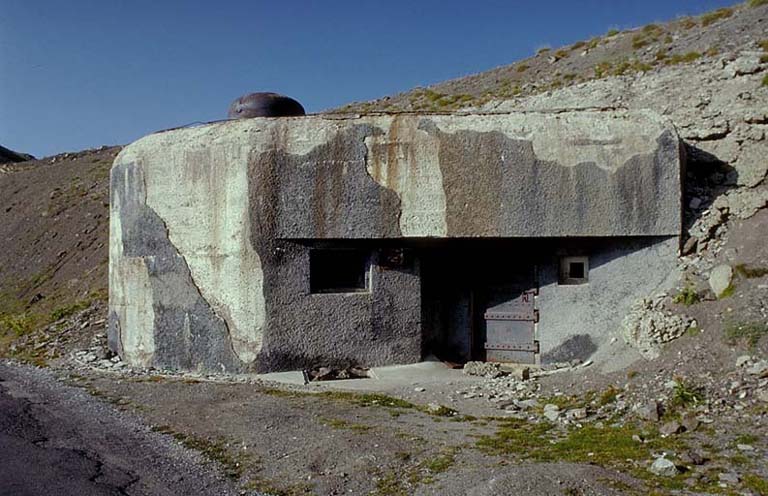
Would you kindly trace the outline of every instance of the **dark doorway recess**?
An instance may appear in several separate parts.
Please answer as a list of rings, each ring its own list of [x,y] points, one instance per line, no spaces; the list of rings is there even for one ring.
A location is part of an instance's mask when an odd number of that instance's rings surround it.
[[[461,363],[472,360],[532,363],[535,354],[533,300],[537,288],[534,251],[529,243],[509,240],[446,240],[419,247],[422,281],[422,320],[425,354],[431,353],[444,360]],[[521,308],[521,301],[530,299],[530,315],[520,315],[529,307]]]

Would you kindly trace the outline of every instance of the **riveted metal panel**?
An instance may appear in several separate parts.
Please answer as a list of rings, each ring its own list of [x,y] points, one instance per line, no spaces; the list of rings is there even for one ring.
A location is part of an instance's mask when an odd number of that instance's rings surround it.
[[[535,338],[536,322],[538,322],[538,312],[535,308],[535,300],[536,290],[526,290],[520,292],[518,296],[508,301],[495,305],[484,313],[486,324],[486,341],[484,345],[487,360],[497,362],[535,363],[535,356],[539,351],[539,345]]]

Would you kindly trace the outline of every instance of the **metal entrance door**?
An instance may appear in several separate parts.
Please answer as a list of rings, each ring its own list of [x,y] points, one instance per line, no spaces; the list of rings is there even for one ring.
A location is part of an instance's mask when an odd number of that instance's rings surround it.
[[[528,289],[519,287],[494,288],[493,292],[489,294],[487,309],[484,314],[485,326],[485,341],[484,345],[487,361],[498,362],[510,362],[530,364],[535,363],[535,356],[539,351],[539,342],[535,340],[535,331],[538,320],[538,311],[535,307],[535,297],[538,293],[538,289]]]

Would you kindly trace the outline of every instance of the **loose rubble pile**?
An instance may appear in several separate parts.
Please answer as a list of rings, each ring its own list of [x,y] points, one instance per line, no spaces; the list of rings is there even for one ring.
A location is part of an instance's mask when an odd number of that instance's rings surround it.
[[[671,341],[683,335],[689,328],[698,326],[696,321],[687,316],[675,314],[664,308],[666,293],[661,293],[650,298],[644,298],[636,302],[631,308],[629,313],[622,322],[622,336],[626,343],[638,349],[646,358],[653,359],[658,357],[660,353],[660,345]]]

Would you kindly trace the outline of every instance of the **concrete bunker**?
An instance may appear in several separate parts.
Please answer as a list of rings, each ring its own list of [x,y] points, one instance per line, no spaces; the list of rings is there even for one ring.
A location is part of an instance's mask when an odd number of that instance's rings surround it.
[[[553,113],[340,116],[336,115],[245,119],[153,134],[125,148],[113,164],[110,251],[110,344],[129,364],[180,369],[233,372],[381,365],[416,362],[431,354],[448,361],[486,360],[531,363],[587,358],[609,340],[633,301],[668,284],[676,264],[681,228],[681,157],[679,140],[671,124],[651,112],[577,111]]]

